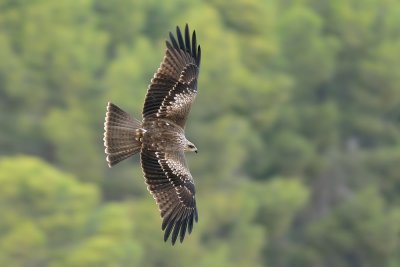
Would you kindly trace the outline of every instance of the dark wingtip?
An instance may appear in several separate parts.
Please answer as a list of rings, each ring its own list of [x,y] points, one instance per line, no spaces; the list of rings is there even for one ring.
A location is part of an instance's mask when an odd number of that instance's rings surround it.
[[[185,44],[186,48],[185,48],[188,53],[192,55],[193,55],[191,49],[191,43],[189,29],[188,24],[186,24],[185,29]]]
[[[168,239],[172,229],[172,225],[173,227],[174,223],[169,223],[166,228],[164,234],[164,241],[165,243]]]
[[[186,232],[187,226],[187,222],[188,216],[187,218],[187,213],[186,213],[183,220],[182,221],[180,229],[180,243],[182,243],[184,239]]]
[[[179,26],[176,26],[176,36],[171,32],[169,32],[170,44],[167,40],[167,48],[171,48],[172,47],[177,50],[183,50],[190,54],[195,60],[196,64],[200,67],[201,52],[200,45],[197,45],[197,39],[196,32],[194,29],[191,37],[190,32],[189,24],[187,22],[185,25],[184,32],[182,32]]]
[[[194,210],[194,217],[196,224],[198,221],[198,211],[196,207]],[[194,206],[196,206],[196,202],[193,203],[195,203]]]
[[[171,241],[173,246],[175,244],[179,233],[179,231],[181,227],[181,220],[178,220],[175,224],[172,234]]]
[[[193,224],[194,214],[195,213],[191,212],[188,219],[188,233],[191,234],[193,228]]]
[[[192,46],[191,50],[194,57],[195,58],[197,58],[197,46],[196,48],[197,44],[196,31],[194,30],[192,34]]]
[[[171,43],[167,40],[166,39],[165,44],[168,49],[171,49],[172,47]]]
[[[176,30],[177,36],[179,47],[181,50],[185,50],[185,46],[182,34],[180,29],[179,26],[176,26]]]
[[[200,66],[201,56],[201,49],[200,45],[198,45],[198,50],[197,52],[196,63],[199,67]]]
[[[172,32],[170,32],[169,35],[172,45],[175,49],[179,49],[179,47],[175,38]]]

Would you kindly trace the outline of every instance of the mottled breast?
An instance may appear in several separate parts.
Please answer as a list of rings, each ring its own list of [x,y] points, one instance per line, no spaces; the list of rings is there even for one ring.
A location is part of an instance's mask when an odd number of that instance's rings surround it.
[[[185,146],[186,140],[183,129],[172,121],[165,119],[152,118],[144,119],[143,127],[146,131],[143,136],[142,143],[143,141],[143,149],[154,151],[176,151],[183,150]]]

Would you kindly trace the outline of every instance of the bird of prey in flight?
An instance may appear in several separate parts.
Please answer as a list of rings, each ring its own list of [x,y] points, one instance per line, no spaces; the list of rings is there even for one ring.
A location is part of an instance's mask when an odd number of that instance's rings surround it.
[[[197,147],[185,137],[185,123],[197,93],[197,83],[200,65],[201,49],[197,44],[195,30],[191,35],[187,23],[183,34],[178,26],[175,35],[170,32],[170,41],[166,41],[166,52],[160,66],[151,81],[145,98],[141,121],[132,117],[116,105],[108,102],[104,128],[104,143],[107,162],[110,167],[135,154],[140,152],[141,164],[148,190],[153,196],[160,210],[162,219],[162,228],[164,232],[164,241],[167,241],[172,232],[171,240],[174,245],[178,237],[181,243],[187,230],[190,235],[194,221],[198,222],[198,212],[196,206],[194,181],[186,162],[184,152],[192,151],[197,153]]]

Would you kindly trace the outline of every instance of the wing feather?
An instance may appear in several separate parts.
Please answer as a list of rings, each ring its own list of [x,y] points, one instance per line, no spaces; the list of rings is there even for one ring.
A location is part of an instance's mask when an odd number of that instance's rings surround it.
[[[180,127],[184,128],[186,120],[191,108],[193,102],[197,93],[197,81],[199,72],[200,58],[200,46],[198,46],[195,31],[191,37],[188,25],[185,25],[184,36],[178,26],[176,30],[176,37],[171,33],[169,34],[170,40],[166,42],[166,52],[163,61],[151,81],[145,100],[143,111],[143,115],[144,119],[149,118],[165,118],[177,123]]]
[[[172,245],[176,242],[177,238],[182,242],[185,236],[187,229],[190,234],[193,226],[193,218],[197,221],[197,210],[195,198],[195,189],[193,179],[188,169],[183,151],[171,152],[159,152],[146,150],[142,150],[141,155],[141,161],[146,183],[160,210],[163,219],[162,226],[162,230],[164,230],[164,238],[165,242],[171,236]]]
[[[191,44],[190,37],[189,28],[187,24],[186,23],[185,30],[185,36],[186,52],[189,52],[187,53],[192,54],[191,49]]]
[[[177,37],[179,45],[179,48],[184,51],[186,50],[186,48],[185,44],[183,40],[183,38],[179,27],[177,25],[176,29]]]

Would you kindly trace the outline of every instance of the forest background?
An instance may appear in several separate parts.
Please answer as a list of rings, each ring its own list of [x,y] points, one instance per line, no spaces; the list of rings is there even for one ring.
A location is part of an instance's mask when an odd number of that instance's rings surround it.
[[[234,0],[230,1],[144,0],[0,0],[0,266],[33,267],[139,266],[144,267],[169,266],[215,267],[230,266],[313,267],[400,266],[400,3],[395,0]],[[138,156],[109,169],[106,164],[102,137],[106,102],[111,100],[139,119],[148,84],[163,57],[168,32],[186,23],[195,30],[203,51],[198,96],[192,110],[186,131],[188,138],[196,144],[200,153],[186,156],[196,182],[199,222],[182,244],[163,243],[159,211],[145,187]]]

